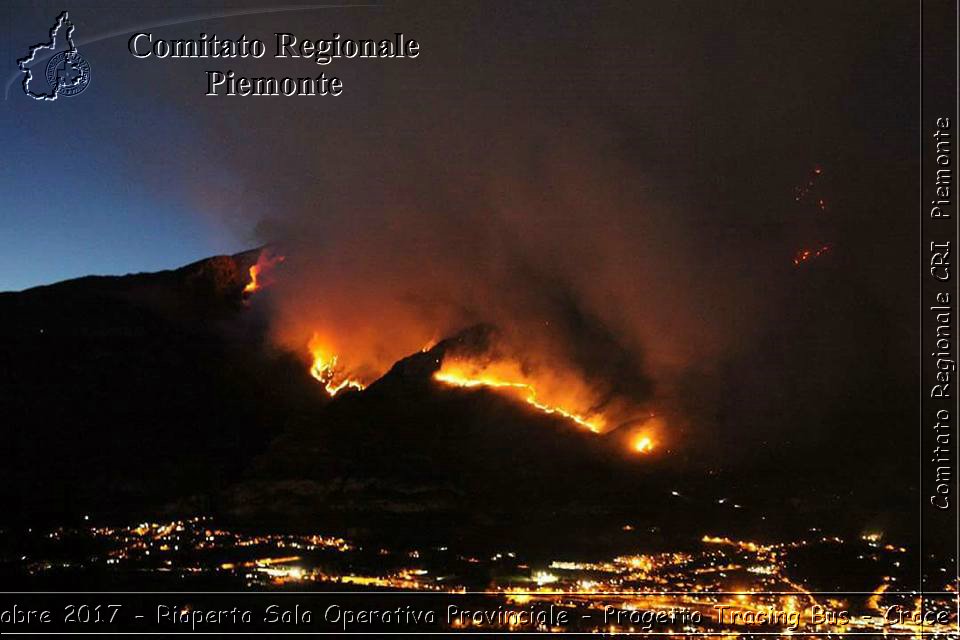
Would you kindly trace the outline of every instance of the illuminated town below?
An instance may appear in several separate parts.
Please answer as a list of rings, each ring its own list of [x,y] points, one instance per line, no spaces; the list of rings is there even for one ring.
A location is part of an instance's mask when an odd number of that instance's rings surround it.
[[[127,579],[173,592],[214,590],[305,593],[357,591],[484,595],[497,601],[497,616],[461,612],[448,620],[448,627],[481,630],[531,629],[540,631],[657,632],[662,635],[693,633],[733,635],[752,632],[835,635],[877,632],[904,635],[956,634],[958,602],[950,557],[933,564],[939,574],[937,592],[920,595],[910,589],[911,577],[906,571],[911,550],[884,539],[882,532],[869,532],[851,541],[812,530],[805,539],[782,543],[737,540],[718,535],[704,535],[683,551],[625,554],[607,558],[561,558],[533,563],[510,549],[479,557],[444,546],[396,549],[355,543],[337,536],[317,534],[257,534],[226,530],[206,516],[188,519],[114,527],[88,525],[44,530],[5,531],[3,566],[28,590],[40,590],[78,576],[103,583]],[[869,590],[836,590],[837,582],[824,566],[836,566],[837,572],[855,572],[874,583]],[[536,607],[564,612],[565,625],[532,614]],[[14,558],[9,542],[16,537],[19,550]],[[624,524],[622,531],[633,532],[633,525]]]

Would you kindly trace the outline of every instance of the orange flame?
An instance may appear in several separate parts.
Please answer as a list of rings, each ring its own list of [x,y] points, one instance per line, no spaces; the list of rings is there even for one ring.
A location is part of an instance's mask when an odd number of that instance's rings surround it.
[[[635,429],[631,429],[624,442],[628,451],[633,454],[649,454],[659,447],[667,430],[666,423],[663,417],[659,416],[654,412],[650,412],[649,416]]]
[[[633,450],[639,453],[648,453],[652,451],[654,447],[653,440],[648,436],[643,435],[636,437],[632,445]]]
[[[281,255],[273,255],[267,248],[260,252],[256,263],[249,268],[250,281],[246,285],[243,290],[243,294],[248,295],[260,290],[273,282],[269,277],[269,273],[272,268],[285,260],[285,256]]]
[[[516,391],[527,403],[543,413],[561,416],[594,433],[601,433],[605,424],[602,417],[577,413],[557,404],[549,404],[538,399],[537,390],[530,381],[526,380],[518,365],[509,361],[481,364],[459,359],[445,359],[440,370],[434,374],[434,379],[444,384],[466,388],[486,387],[497,390]]]
[[[310,373],[314,378],[324,385],[325,390],[331,397],[335,396],[341,391],[348,388],[363,390],[366,385],[346,376],[338,365],[338,356],[330,353],[321,343],[318,337],[314,335],[310,342],[309,347],[312,358]]]

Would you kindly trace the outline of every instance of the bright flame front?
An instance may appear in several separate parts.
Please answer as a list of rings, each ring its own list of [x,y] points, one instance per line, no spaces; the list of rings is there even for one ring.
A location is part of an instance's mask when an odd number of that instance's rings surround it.
[[[440,370],[434,374],[434,379],[448,385],[468,388],[485,387],[498,390],[515,391],[529,404],[543,413],[562,416],[595,433],[602,432],[604,425],[603,417],[581,414],[559,405],[539,400],[537,390],[532,383],[523,379],[518,367],[509,363],[499,363],[498,368],[490,364],[483,365],[464,360],[445,360]],[[515,379],[507,379],[497,370],[514,369],[511,375]]]

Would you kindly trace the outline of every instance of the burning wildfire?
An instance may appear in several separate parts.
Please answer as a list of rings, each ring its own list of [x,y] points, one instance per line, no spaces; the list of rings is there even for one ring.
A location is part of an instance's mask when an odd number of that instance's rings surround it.
[[[274,266],[284,261],[285,256],[281,255],[274,255],[269,249],[265,249],[260,252],[256,263],[249,268],[249,272],[250,280],[243,290],[243,295],[250,295],[258,291],[272,283],[270,276],[270,272]]]
[[[633,450],[639,453],[647,453],[652,451],[654,447],[652,439],[648,436],[644,435],[640,435],[635,438],[632,445]]]
[[[338,356],[330,353],[321,343],[315,335],[310,342],[309,348],[312,356],[311,375],[323,385],[328,394],[332,397],[344,389],[350,388],[362,391],[366,386],[358,381],[350,378],[344,374],[342,367],[338,367]]]
[[[647,455],[659,448],[665,427],[661,419],[653,413],[638,419],[639,407],[621,398],[610,399],[574,368],[547,359],[521,359],[509,354],[517,352],[501,344],[491,345],[471,333],[459,339],[469,347],[451,352],[449,346],[444,350],[438,371],[433,369],[432,379],[436,384],[467,389],[485,388],[525,403],[540,413],[561,417],[594,434],[602,434],[628,424],[635,425],[618,431],[614,441],[628,453]],[[349,361],[343,359],[343,343],[327,331],[313,333],[307,344],[310,357],[309,371],[331,397],[346,390],[363,390],[387,370],[382,367],[362,358],[363,349],[349,348]],[[431,339],[418,350],[426,354],[437,342]],[[364,344],[359,334],[355,346]]]
[[[521,397],[529,404],[543,413],[562,416],[595,433],[602,433],[605,423],[601,416],[578,413],[558,404],[548,403],[539,399],[537,390],[530,381],[527,381],[516,364],[508,362],[480,364],[460,359],[445,359],[440,370],[434,374],[434,379],[444,384],[466,388],[485,387],[497,390],[512,391]]]
[[[650,411],[649,417],[643,420],[639,427],[632,430],[625,440],[625,445],[630,453],[646,455],[652,453],[662,441],[663,434],[667,432],[665,419]]]

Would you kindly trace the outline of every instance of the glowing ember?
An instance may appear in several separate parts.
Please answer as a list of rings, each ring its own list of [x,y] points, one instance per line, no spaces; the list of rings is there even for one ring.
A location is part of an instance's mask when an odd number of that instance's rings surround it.
[[[804,184],[795,187],[794,200],[806,210],[813,209],[818,212],[824,212],[828,210],[827,199],[821,194],[822,188],[820,184],[820,179],[824,173],[823,169],[819,166],[815,166],[810,172]],[[832,247],[829,243],[819,244],[819,248],[803,248],[794,255],[793,262],[796,267],[814,258],[818,258],[830,251]]]
[[[477,366],[464,362],[449,362],[445,360],[441,369],[434,374],[434,379],[445,384],[466,388],[484,387],[503,390],[516,390],[526,402],[543,413],[562,416],[595,433],[600,433],[605,425],[600,417],[590,417],[576,413],[560,406],[546,404],[538,399],[537,390],[529,383],[503,379],[483,370],[478,370]]]
[[[326,392],[332,397],[344,389],[350,388],[362,391],[366,386],[358,381],[347,377],[338,365],[338,357],[327,352],[318,342],[316,335],[310,342],[309,348],[313,359],[310,372],[313,377],[324,385]]]
[[[265,249],[260,252],[256,263],[249,268],[249,272],[250,280],[243,290],[243,294],[248,295],[260,290],[273,282],[269,277],[269,273],[274,266],[284,261],[285,256],[281,255],[273,255],[269,249]]]
[[[832,250],[830,244],[826,244],[815,250],[809,249],[804,249],[797,252],[793,260],[794,266],[799,266],[811,259],[818,258]]]
[[[810,194],[816,189],[819,179],[823,174],[823,170],[820,166],[815,166],[808,175],[807,178],[803,184],[797,186],[794,191],[795,201],[799,203],[805,201]]]

